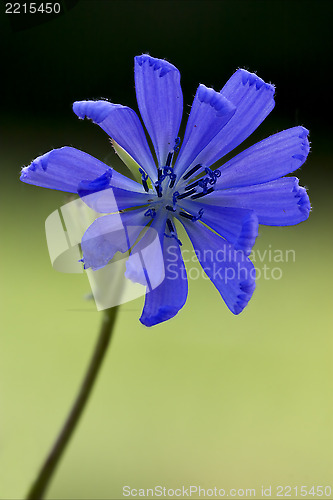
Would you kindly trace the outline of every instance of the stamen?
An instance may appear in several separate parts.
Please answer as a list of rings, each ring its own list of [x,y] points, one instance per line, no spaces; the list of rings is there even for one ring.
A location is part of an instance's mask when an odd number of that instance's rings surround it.
[[[148,192],[149,190],[148,183],[147,185],[148,174],[141,168],[139,168],[139,173],[141,173],[142,177],[142,183],[145,191]]]
[[[181,216],[188,219],[193,220],[193,216],[190,214],[186,213],[182,211],[180,211],[179,214]]]
[[[199,211],[197,216],[194,216],[188,213],[181,211],[180,210],[179,215],[190,220],[194,222],[200,219],[202,216],[204,212],[204,210],[202,207]]]
[[[171,176],[174,175],[173,172],[173,168],[167,165],[164,167],[163,168],[163,175],[161,179],[162,180],[164,180],[167,176]]]
[[[174,228],[172,223],[170,219],[167,219],[166,223],[167,223],[168,228],[170,232],[170,233],[174,233]]]
[[[191,195],[191,199],[197,199],[202,197],[208,194],[209,194],[214,191],[214,188],[212,187],[208,189],[207,189],[205,193],[203,190],[203,192],[195,194],[192,197]]]
[[[177,137],[175,140],[174,152],[177,152],[178,151],[180,147],[180,143],[181,141],[180,137]]]
[[[179,194],[179,192],[177,191],[173,193],[173,205],[175,208],[175,204],[176,205]]]
[[[155,184],[155,186],[158,197],[162,197],[162,188],[160,182],[161,181],[156,181]]]
[[[145,216],[149,217],[149,216],[153,218],[156,216],[156,211],[153,207],[152,209],[148,209],[144,214]]]
[[[198,185],[202,188],[203,188],[203,193],[206,193],[207,191],[207,187],[209,180],[207,177],[205,177],[203,178],[198,181]]]
[[[187,191],[197,186],[203,188],[203,193],[206,194],[208,184],[213,185],[216,183],[217,178],[221,176],[221,171],[217,170],[213,172],[210,168],[206,167],[205,171],[207,175],[200,179],[192,183],[185,187],[185,191]],[[187,176],[191,175],[192,169],[189,173],[184,176],[183,179],[187,178]]]
[[[177,200],[179,199],[183,199],[187,197],[192,195],[193,194],[197,192],[195,191],[197,190],[193,189],[189,191],[177,196]]]
[[[194,167],[187,173],[183,176],[183,179],[186,180],[198,170],[203,167],[202,166],[201,164],[200,164],[198,164]]]
[[[164,232],[164,236],[169,237],[167,238],[172,238],[176,239],[177,242],[181,247],[182,245],[181,241],[177,238],[175,230],[173,225],[170,219],[167,219],[166,223],[170,232],[170,235],[169,235],[165,233]]]
[[[197,186],[199,184],[199,180],[197,181],[196,181],[185,187],[185,191],[192,189],[192,188]]]
[[[205,169],[206,175],[207,173],[210,179],[209,178],[209,182],[212,186],[213,185],[216,183],[217,177],[218,179],[221,175],[221,171],[217,170],[213,171],[209,168],[207,166]]]
[[[204,212],[204,210],[202,207],[199,211],[197,216],[194,216],[193,222],[194,221],[195,221],[199,220],[202,216]]]
[[[176,174],[172,173],[170,175],[171,182],[170,180],[169,187],[169,188],[173,188],[174,184],[175,184],[176,178],[177,177]]]
[[[174,238],[180,246],[182,246],[182,242],[178,239],[175,233],[173,233],[169,235],[165,233],[164,232],[164,236],[168,237],[169,238]]]
[[[172,150],[170,153],[169,151],[166,162],[166,167],[170,167],[174,152]]]
[[[164,169],[158,169],[158,180],[155,184],[155,187],[158,183],[161,186],[162,181],[167,177],[170,177],[170,182],[169,187],[173,187],[175,183],[176,178],[176,174],[173,173],[173,169],[171,166],[167,165],[162,168]],[[172,155],[174,153],[169,153],[170,156],[170,154]]]
[[[83,269],[87,269],[84,259],[83,257],[82,259],[78,260],[78,262],[82,262],[83,264]]]
[[[168,211],[175,212],[176,210],[172,207],[169,205],[165,206],[165,207]]]

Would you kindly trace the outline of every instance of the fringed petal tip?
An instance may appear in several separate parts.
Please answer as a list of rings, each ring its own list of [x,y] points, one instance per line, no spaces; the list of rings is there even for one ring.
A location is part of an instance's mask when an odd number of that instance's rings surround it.
[[[252,278],[243,281],[239,284],[240,292],[237,296],[237,300],[232,308],[230,306],[229,308],[233,314],[237,315],[240,314],[247,305],[252,296],[255,289],[256,284],[254,278]]]
[[[179,75],[179,70],[173,65],[167,61],[166,60],[154,58],[147,54],[142,54],[144,55],[137,56],[134,58],[136,63],[140,66],[142,66],[147,63],[151,66],[153,67],[154,71],[160,71],[159,76],[162,77],[164,76],[171,71],[176,71]]]
[[[309,216],[311,210],[311,206],[308,194],[307,193],[306,188],[299,186],[299,181],[296,177],[295,179],[295,183],[292,191],[297,201],[298,208],[302,215],[300,222],[305,221]]]
[[[159,307],[157,312],[153,315],[147,314],[143,311],[143,312],[140,318],[140,321],[144,326],[151,327],[166,321],[174,317],[179,311],[179,307],[172,307],[166,305]]]
[[[96,257],[91,251],[87,252],[83,259],[81,259],[81,260],[83,264],[83,269],[85,270],[89,269],[93,271],[96,271],[101,269],[105,267],[110,261],[110,260],[107,256],[104,258],[100,256],[98,261]],[[101,251],[99,248],[99,253],[101,253]]]
[[[258,218],[254,212],[249,212],[251,213],[246,214],[242,222],[242,228],[237,240],[234,244],[235,249],[243,251],[246,256],[250,255],[256,239],[258,232],[259,225]]]
[[[22,168],[20,179],[20,180],[24,182],[25,180],[29,178],[29,172],[34,172],[39,169],[45,172],[47,169],[50,153],[51,155],[53,151],[58,151],[56,150],[52,150],[34,159],[30,165]],[[60,150],[64,148],[59,148]]]
[[[91,119],[94,123],[99,124],[104,121],[110,112],[114,109],[124,107],[120,105],[113,104],[106,100],[86,100],[82,101],[75,101],[72,107],[74,112],[80,120],[86,118]]]
[[[29,167],[23,167],[21,171],[20,177],[20,181],[24,182],[27,180],[29,173],[28,175],[28,171]]]
[[[108,170],[108,166],[84,152],[68,146],[65,146],[60,148],[51,150],[35,159],[28,167],[23,167],[20,179],[25,183],[47,188],[66,192],[77,193],[78,186],[81,181],[91,182],[103,175]]]
[[[310,151],[310,143],[308,138],[309,132],[305,127],[301,126],[295,128],[299,132],[298,136],[301,140],[299,144],[299,151],[292,155],[293,160],[298,160],[299,162],[298,166],[295,167],[294,170],[297,170],[305,161]]]
[[[235,112],[236,108],[233,104],[220,93],[211,88],[209,88],[202,84],[200,84],[197,91],[197,97],[199,101],[208,104],[216,110],[217,116],[223,116],[230,113]]]
[[[118,104],[114,104],[106,100],[97,101],[89,100],[87,101],[76,101],[73,105],[73,112],[81,119],[87,118],[91,120],[102,128],[125,152],[128,155],[140,166],[144,166],[151,179],[155,181],[156,175],[156,168],[155,163],[148,145],[144,131],[138,116],[131,108]]]
[[[264,82],[264,80],[263,80],[254,73],[252,73],[244,69],[241,68],[236,71],[236,74],[240,76],[241,78],[242,83],[245,87],[248,83],[249,87],[255,85],[256,89],[259,90],[263,88],[266,90],[271,91],[273,95],[275,92],[275,87],[273,84]]]
[[[299,129],[299,137],[303,139],[307,139],[307,138],[309,134],[309,130],[304,127],[305,126],[300,126],[296,127]]]
[[[96,261],[95,257],[93,255],[93,259],[90,263],[90,256],[87,252],[87,255],[81,258],[78,262],[81,262],[84,270],[90,269],[93,271],[99,270],[100,269],[104,267],[108,264],[109,260],[105,260],[105,261],[100,263],[100,265],[95,265]]]

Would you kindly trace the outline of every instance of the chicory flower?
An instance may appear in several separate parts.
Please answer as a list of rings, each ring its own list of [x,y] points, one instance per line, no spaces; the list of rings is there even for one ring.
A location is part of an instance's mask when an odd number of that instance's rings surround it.
[[[157,232],[164,258],[164,279],[158,286],[150,288],[146,295],[141,321],[147,327],[173,318],[186,302],[188,285],[175,219],[182,223],[192,243],[200,263],[231,311],[238,315],[248,303],[255,288],[255,270],[248,256],[258,233],[258,224],[282,226],[297,224],[309,218],[310,202],[305,189],[299,186],[297,177],[285,177],[303,164],[309,152],[308,131],[300,125],[277,133],[247,149],[217,168],[209,168],[244,141],[260,124],[274,107],[274,87],[246,70],[239,68],[219,92],[199,84],[192,106],[181,146],[178,135],[183,113],[183,102],[179,70],[167,61],[144,55],[135,58],[135,85],[137,101],[141,116],[154,148],[153,155],[138,115],[131,108],[103,100],[74,102],[73,109],[79,118],[89,118],[108,134],[121,158],[140,176],[140,182],[127,178],[88,154],[71,147],[55,149],[36,159],[22,171],[21,180],[27,183],[78,194],[97,212],[107,214],[96,219],[84,234],[82,241],[83,262],[86,268],[99,269],[106,265],[116,253],[143,249],[149,242],[148,232],[142,237],[142,229],[148,226]],[[131,253],[128,262],[126,276],[135,281],[147,284],[147,278],[162,273],[152,254],[140,272]],[[121,237],[121,228],[132,228],[131,238],[126,230]]]

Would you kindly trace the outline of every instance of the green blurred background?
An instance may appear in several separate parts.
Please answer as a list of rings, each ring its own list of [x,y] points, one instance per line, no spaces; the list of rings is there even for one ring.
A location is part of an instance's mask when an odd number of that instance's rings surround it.
[[[190,105],[199,82],[219,90],[237,67],[244,67],[277,85],[276,108],[244,146],[299,123],[311,129],[312,153],[299,174],[301,185],[308,187],[313,209],[310,220],[296,227],[278,228],[261,227],[256,250],[295,249],[296,261],[277,264],[283,270],[282,280],[259,279],[253,300],[239,317],[232,316],[209,280],[191,280],[188,303],[175,319],[148,330],[138,322],[143,303],[142,298],[121,306],[113,342],[89,405],[53,481],[48,499],[122,499],[122,487],[145,488],[160,485],[172,488],[194,484],[207,488],[256,488],[256,498],[261,498],[261,486],[333,486],[332,253],[331,191],[332,173],[332,116],[331,111],[332,1],[86,1],[60,2],[65,13],[45,21],[46,16],[6,16],[3,2],[0,6],[2,68],[1,117],[1,284],[0,391],[0,499],[22,499],[63,420],[85,369],[102,316],[84,297],[90,289],[86,276],[56,273],[50,265],[43,226],[48,215],[66,202],[65,194],[19,183],[20,168],[40,154],[63,145],[72,145],[108,162],[114,162],[107,136],[90,122],[79,121],[70,109],[74,100],[103,97],[134,107],[133,56],[145,52],[171,61],[181,70],[185,104]],[[259,270],[271,262],[255,262]]]

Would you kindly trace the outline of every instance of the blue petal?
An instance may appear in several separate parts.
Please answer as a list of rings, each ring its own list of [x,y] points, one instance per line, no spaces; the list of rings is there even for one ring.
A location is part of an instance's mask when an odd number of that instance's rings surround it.
[[[203,150],[232,117],[236,109],[234,105],[219,93],[210,88],[208,88],[203,85],[199,85],[192,106],[185,133],[183,144],[175,165],[175,173],[180,175],[190,169],[201,151]]]
[[[135,56],[135,86],[138,105],[141,115],[154,146],[158,161],[159,166],[164,166],[166,163],[167,155],[174,147],[182,117],[183,107],[183,98],[180,83],[180,74],[176,67],[164,60],[153,58],[148,55]]]
[[[89,184],[84,183],[80,184],[79,194],[87,205],[98,213],[108,213],[115,212],[129,208],[146,205],[157,199],[156,194],[143,192],[139,193],[124,189],[116,188],[111,185],[107,186],[104,184],[102,189],[96,189],[96,184],[101,183],[100,179],[99,179]]]
[[[149,222],[148,218],[144,216],[144,209],[116,214],[106,215],[96,219],[86,231],[83,236],[81,244],[83,255],[84,267],[96,270],[105,267],[118,251],[123,253],[127,252],[134,243],[143,229],[144,226]]]
[[[199,261],[204,270],[219,292],[229,309],[235,314],[239,314],[247,304],[252,296],[255,288],[255,269],[251,261],[247,258],[243,252],[239,250],[235,250],[234,246],[226,241],[199,222],[194,222],[181,220],[190,238]]]
[[[163,241],[166,222],[166,217],[163,213],[159,212],[142,238],[136,244],[132,249],[131,254],[126,264],[126,271],[125,276],[132,281],[146,286],[150,289],[154,288],[161,283],[165,275],[161,242]]]
[[[103,175],[97,178],[92,181],[87,180],[83,180],[79,183],[77,191],[81,198],[82,197],[87,196],[97,192],[99,192],[110,188],[110,182],[112,179],[112,170],[110,167]]]
[[[205,166],[209,166],[243,142],[262,122],[274,107],[274,87],[266,83],[254,74],[250,73],[243,69],[239,69],[228,81],[220,93],[236,107],[236,111],[230,120],[203,150],[197,158],[197,162],[201,163]]]
[[[184,305],[186,301],[188,292],[188,284],[186,271],[179,246],[175,239],[164,237],[163,244],[163,253],[165,269],[165,277],[161,284],[146,294],[144,308],[140,320],[142,324],[150,327],[170,319],[175,316]]]
[[[154,183],[157,178],[157,173],[156,166],[149,148],[143,128],[137,115],[131,108],[106,101],[78,101],[73,103],[73,110],[80,119],[88,118],[98,125],[128,153],[148,174]]]
[[[142,193],[143,189],[141,185],[117,172],[90,155],[86,153],[71,147],[62,147],[51,151],[35,159],[29,166],[22,169],[20,180],[26,183],[57,190],[74,193],[77,193],[79,185],[83,181],[90,183],[103,176],[108,171],[109,185]]]
[[[247,187],[233,188],[215,191],[202,199],[201,204],[219,205],[227,207],[237,207],[244,208],[255,211],[260,224],[276,226],[284,226],[297,224],[307,219],[311,208],[309,198],[305,189],[299,186],[299,180],[295,177],[284,177],[273,181]]]
[[[48,188],[67,192],[76,193],[80,180],[85,179],[91,181],[105,173],[109,167],[86,153],[71,147],[64,147],[50,151],[35,159],[29,166],[22,169],[20,180],[26,183]]]
[[[204,204],[203,214],[199,219],[206,224],[229,242],[233,244],[236,250],[242,250],[246,255],[250,254],[258,233],[258,219],[254,211],[239,208],[221,207],[222,206]],[[189,201],[183,200],[182,206],[191,214],[196,215],[202,206],[199,201]]]
[[[248,185],[258,184],[277,179],[294,171],[300,167],[305,161],[309,152],[308,130],[303,127],[299,126],[275,134],[247,149],[229,161],[219,168],[222,174],[217,180],[215,189],[223,189],[233,187],[250,186]]]
[[[79,183],[78,188],[78,194],[87,205],[99,213],[106,213],[117,212],[120,210],[147,203],[147,192],[143,192],[140,193],[113,187],[112,178],[113,171],[110,167],[103,175],[92,181],[88,181],[84,180]]]

